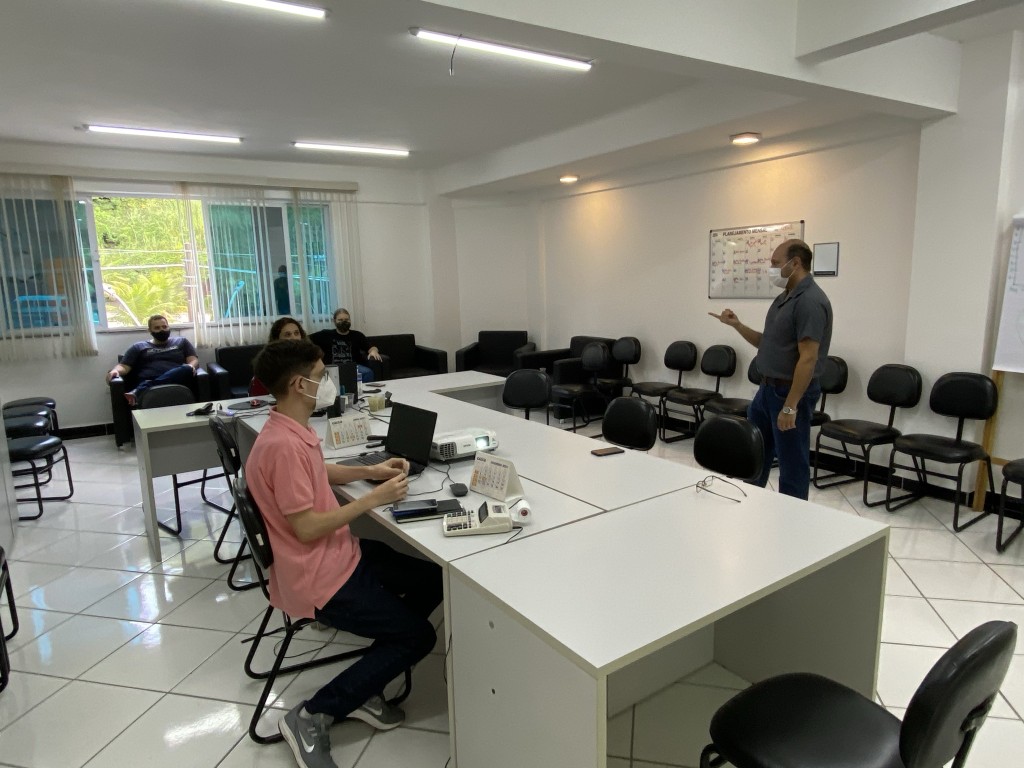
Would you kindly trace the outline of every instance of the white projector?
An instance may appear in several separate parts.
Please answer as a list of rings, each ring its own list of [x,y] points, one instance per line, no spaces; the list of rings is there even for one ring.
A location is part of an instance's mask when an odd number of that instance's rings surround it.
[[[468,428],[449,432],[435,434],[431,447],[430,455],[434,460],[449,461],[473,457],[479,451],[494,451],[498,446],[496,434],[493,430],[481,428]]]

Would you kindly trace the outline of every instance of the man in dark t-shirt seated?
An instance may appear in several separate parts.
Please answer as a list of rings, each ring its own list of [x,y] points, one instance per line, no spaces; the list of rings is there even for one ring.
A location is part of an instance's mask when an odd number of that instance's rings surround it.
[[[148,328],[153,340],[134,343],[123,356],[121,361],[107,373],[107,383],[116,376],[125,377],[130,372],[135,371],[136,387],[125,394],[130,406],[135,406],[138,397],[147,389],[155,385],[166,384],[180,384],[189,387],[199,362],[195,349],[190,341],[182,337],[171,337],[167,319],[161,315],[153,315],[148,320]]]
[[[332,365],[350,362],[356,363],[363,382],[370,382],[374,376],[373,370],[365,364],[368,359],[382,360],[377,347],[369,345],[368,339],[363,333],[351,329],[351,316],[347,309],[341,308],[334,311],[333,317],[335,328],[318,331],[308,336],[310,340],[323,350],[325,364]]]

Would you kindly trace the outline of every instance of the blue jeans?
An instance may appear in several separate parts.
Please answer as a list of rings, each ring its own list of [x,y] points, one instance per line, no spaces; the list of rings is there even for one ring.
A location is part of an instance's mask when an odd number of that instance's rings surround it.
[[[755,482],[762,487],[766,486],[773,460],[777,455],[780,469],[779,492],[798,498],[807,499],[810,479],[810,422],[815,404],[820,396],[820,386],[817,380],[813,380],[796,406],[796,427],[790,430],[780,431],[777,425],[777,419],[789,393],[790,385],[772,385],[762,382],[748,409],[748,419],[758,427],[764,442],[764,466],[761,476]]]
[[[305,709],[312,714],[323,713],[341,719],[383,690],[388,683],[427,655],[434,646],[436,633],[428,617],[443,599],[442,571],[436,564],[396,552],[380,541],[360,540],[361,559],[351,577],[325,605],[314,612],[316,620],[331,627],[375,640],[366,653],[317,692],[306,704]]]
[[[374,381],[375,374],[372,369],[365,365],[361,364],[357,364],[357,371],[360,373],[362,382],[364,385]]]
[[[172,384],[179,384],[190,388],[196,372],[189,364],[182,364],[167,371],[152,379],[140,381],[133,392],[137,396],[141,395],[148,388],[159,385]]]

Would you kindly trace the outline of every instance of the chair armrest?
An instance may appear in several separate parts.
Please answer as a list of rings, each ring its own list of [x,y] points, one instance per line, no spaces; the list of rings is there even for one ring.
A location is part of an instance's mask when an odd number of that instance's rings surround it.
[[[197,397],[197,401],[202,402],[210,401],[213,399],[212,394],[212,378],[208,373],[206,369],[198,366],[196,370],[195,381]]]
[[[587,380],[582,364],[582,357],[575,358],[565,358],[554,362],[552,374],[552,381],[553,385],[576,383],[585,383]]]
[[[516,351],[515,356],[516,368],[523,368],[543,370],[551,374],[556,361],[569,357],[570,352],[569,348],[560,348],[562,349],[542,350]]]
[[[377,378],[377,380],[390,380],[392,376],[392,367],[391,358],[388,354],[381,353],[381,360],[379,364],[380,368],[380,374]],[[369,360],[367,364],[372,363],[375,361]],[[370,367],[376,371],[376,369],[371,365]]]
[[[456,371],[472,370],[478,364],[479,356],[479,342],[474,342],[456,351]]]
[[[216,362],[207,363],[206,370],[209,374],[210,382],[210,387],[212,399],[219,400],[229,399],[231,397],[229,372]]]
[[[448,359],[447,352],[443,350],[420,345],[416,345],[414,350],[416,366],[441,374],[448,372]]]

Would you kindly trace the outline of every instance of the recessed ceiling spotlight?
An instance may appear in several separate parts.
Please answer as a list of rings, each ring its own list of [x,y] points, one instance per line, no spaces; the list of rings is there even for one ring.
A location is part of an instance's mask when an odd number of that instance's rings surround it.
[[[311,18],[325,19],[326,15],[326,10],[321,8],[301,5],[277,0],[222,0],[225,2],[248,6],[259,9],[276,11]]]
[[[574,174],[565,174],[560,177],[559,181],[564,184],[571,184],[575,183],[579,181],[579,176]]]
[[[211,135],[162,130],[114,126],[94,125],[85,125],[86,130],[92,132],[169,139],[238,144],[243,140],[239,137]]]
[[[730,136],[731,143],[738,146],[745,146],[758,143],[762,137],[760,133],[754,132],[745,132]]]
[[[499,55],[507,56],[580,71],[590,71],[592,64],[588,61],[583,61],[539,52],[526,49],[492,43],[462,36],[432,31],[419,28],[411,28],[409,33],[420,39],[466,48]]]
[[[406,157],[409,155],[409,150],[405,149],[364,146],[327,144],[311,142],[295,141],[292,146],[300,149],[349,153]]]

